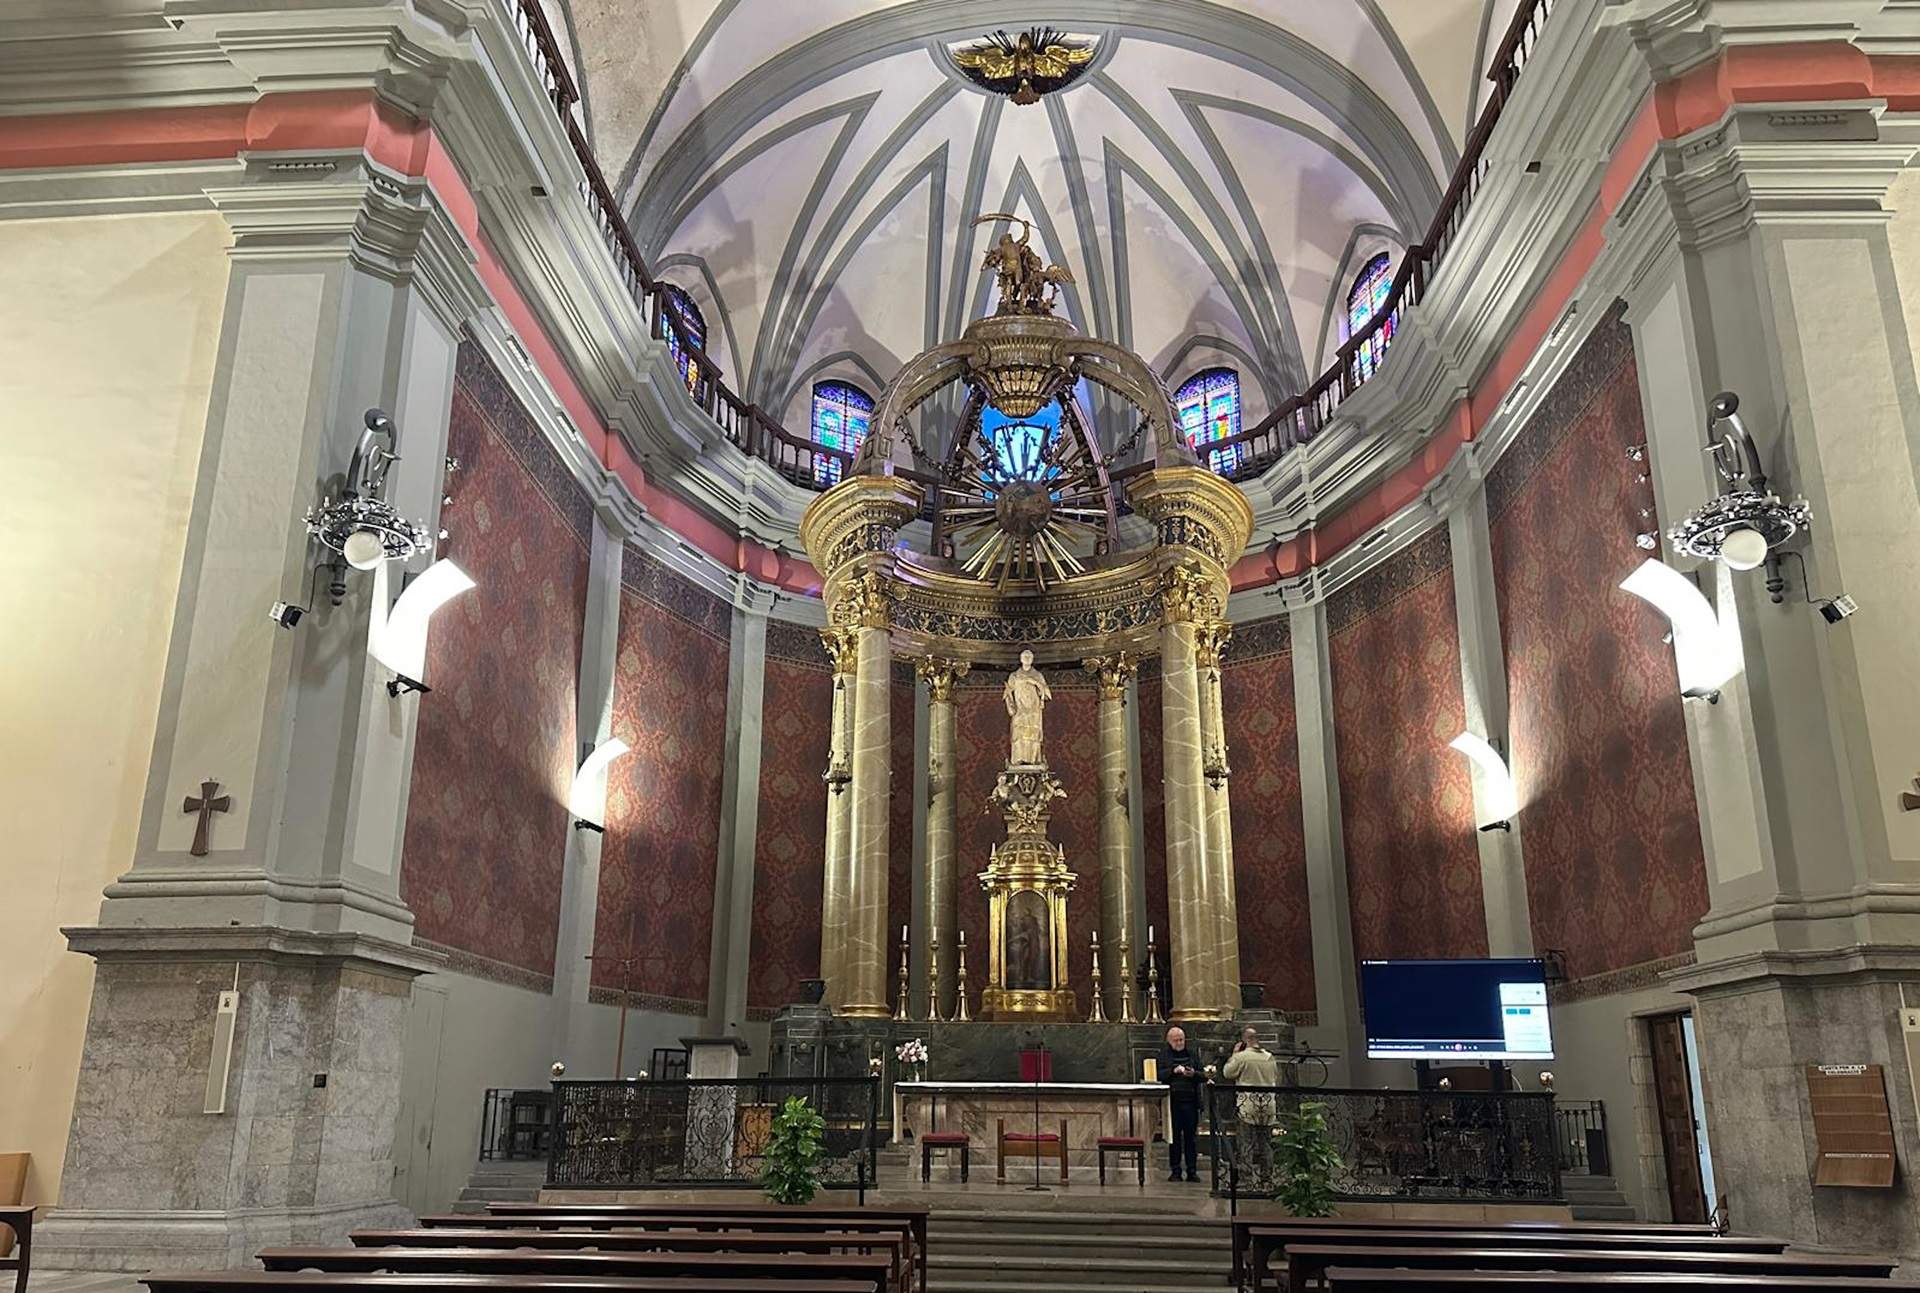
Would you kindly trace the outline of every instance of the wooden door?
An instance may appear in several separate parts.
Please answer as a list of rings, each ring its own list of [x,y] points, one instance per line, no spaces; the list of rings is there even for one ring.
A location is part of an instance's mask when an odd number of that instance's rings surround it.
[[[1702,1224],[1708,1219],[1697,1143],[1689,1073],[1681,1014],[1649,1019],[1657,1118],[1660,1127],[1673,1223]]]

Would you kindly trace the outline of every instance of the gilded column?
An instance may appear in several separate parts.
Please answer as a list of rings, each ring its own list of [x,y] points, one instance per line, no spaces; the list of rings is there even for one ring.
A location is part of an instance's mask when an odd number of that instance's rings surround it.
[[[826,844],[822,899],[821,976],[826,984],[825,1001],[836,1006],[842,1001],[842,957],[851,882],[853,693],[858,651],[858,630],[838,627],[821,630],[822,642],[834,665],[829,757],[823,776],[828,794]]]
[[[951,1013],[959,927],[957,910],[956,745],[953,691],[955,683],[970,671],[967,663],[933,657],[915,661],[916,672],[928,685],[928,756],[925,866],[927,927],[941,951],[934,991],[943,1019]]]
[[[869,572],[851,581],[834,610],[834,620],[856,633],[857,657],[852,693],[850,866],[844,924],[841,933],[840,991],[835,1006],[838,1013],[852,1017],[889,1018],[887,911],[891,777],[891,646],[888,625],[888,597],[885,577]]]
[[[1196,625],[1196,646],[1201,694],[1206,845],[1210,894],[1215,917],[1217,950],[1214,959],[1222,1008],[1231,1016],[1240,1009],[1240,968],[1229,792],[1230,771],[1224,725],[1220,663],[1232,634],[1232,626],[1222,618]]]
[[[1160,641],[1162,673],[1162,751],[1172,968],[1173,1018],[1177,1020],[1210,1020],[1222,1018],[1220,976],[1217,972],[1218,927],[1207,847],[1206,790],[1201,685],[1197,639],[1199,627],[1217,617],[1218,605],[1205,575],[1186,566],[1168,571]]]
[[[1100,938],[1106,959],[1106,1008],[1111,1018],[1121,1018],[1120,1002],[1131,986],[1121,980],[1118,955],[1123,940],[1132,944],[1140,899],[1134,881],[1126,696],[1129,684],[1137,672],[1137,659],[1125,653],[1086,660],[1083,667],[1098,678],[1099,775],[1098,780],[1098,809],[1101,895]],[[1138,965],[1144,949],[1131,946],[1129,962]]]

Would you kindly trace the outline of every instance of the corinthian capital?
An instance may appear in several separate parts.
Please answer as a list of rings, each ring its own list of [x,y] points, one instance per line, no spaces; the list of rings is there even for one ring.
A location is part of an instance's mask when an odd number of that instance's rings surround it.
[[[927,683],[931,700],[935,702],[951,702],[955,683],[970,672],[970,663],[936,657],[927,657],[915,660],[914,665],[916,674]]]
[[[851,628],[829,628],[820,631],[823,646],[829,656],[836,674],[852,674],[856,672],[858,652],[857,632]]]
[[[1101,700],[1123,700],[1129,682],[1137,675],[1139,659],[1131,653],[1123,651],[1112,655],[1093,657],[1083,661],[1083,669],[1097,678],[1099,683],[1098,693]]]
[[[1204,669],[1218,669],[1233,633],[1232,625],[1223,619],[1211,619],[1199,622],[1196,626],[1196,650],[1200,667]]]
[[[830,610],[829,619],[834,626],[845,628],[888,628],[891,593],[889,582],[883,575],[869,571],[849,578]]]
[[[1213,593],[1210,580],[1200,571],[1188,566],[1177,566],[1168,570],[1163,578],[1163,613],[1166,621],[1176,623],[1196,623],[1216,619],[1220,613],[1219,599]]]

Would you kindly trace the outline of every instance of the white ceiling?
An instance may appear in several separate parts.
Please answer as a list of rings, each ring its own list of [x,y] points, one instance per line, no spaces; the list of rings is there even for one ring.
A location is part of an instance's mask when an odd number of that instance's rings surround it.
[[[1335,316],[1350,275],[1371,254],[1419,238],[1487,89],[1482,72],[1517,0],[1052,0],[1042,7],[998,0],[546,0],[576,66],[589,134],[656,273],[690,290],[710,322],[710,347],[732,385],[797,427],[811,381],[841,375],[874,389],[924,346],[953,336],[987,305],[977,265],[990,231],[966,227],[976,213],[1011,209],[1034,220],[1036,245],[1078,277],[1065,308],[1082,330],[1129,344],[1172,381],[1216,361],[1239,367],[1251,418],[1320,369],[1339,338]],[[940,44],[1038,24],[1103,37],[1093,72],[1040,104],[1020,108],[963,82],[938,57]]]

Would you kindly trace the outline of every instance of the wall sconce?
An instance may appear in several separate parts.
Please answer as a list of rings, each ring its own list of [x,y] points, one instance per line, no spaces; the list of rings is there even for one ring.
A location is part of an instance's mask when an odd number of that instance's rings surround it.
[[[587,754],[573,781],[568,801],[575,828],[603,834],[605,827],[607,780],[610,763],[630,752],[630,747],[618,737],[610,737]]]
[[[1785,581],[1777,575],[1778,550],[1810,522],[1810,506],[1801,498],[1789,503],[1769,491],[1756,443],[1738,415],[1739,399],[1732,391],[1716,395],[1708,404],[1709,449],[1720,484],[1720,492],[1667,532],[1677,551],[1706,560],[1720,560],[1736,571],[1748,571],[1765,564],[1769,567],[1768,590],[1778,604]]]
[[[1743,670],[1744,662],[1736,629],[1720,621],[1712,605],[1690,579],[1659,560],[1647,560],[1622,582],[1620,588],[1653,604],[1670,622],[1682,695],[1717,703],[1720,688]]]
[[[304,519],[310,536],[335,555],[328,563],[335,573],[328,592],[334,605],[339,605],[345,594],[344,566],[370,571],[389,561],[403,561],[432,549],[426,526],[403,519],[385,499],[387,477],[393,463],[399,461],[396,430],[387,412],[373,407],[363,415],[365,428],[353,453],[340,496],[308,510]]]
[[[1497,750],[1485,739],[1470,732],[1462,732],[1448,744],[1465,756],[1480,772],[1483,805],[1478,813],[1477,828],[1483,832],[1496,830],[1511,831],[1512,818],[1517,815],[1518,803],[1516,787],[1508,767]]]
[[[387,611],[390,564],[381,561],[375,569],[375,598],[369,625],[369,654],[397,676],[387,684],[389,695],[397,697],[403,691],[430,691],[423,679],[429,621],[436,611],[454,597],[475,587],[474,581],[451,560],[439,560],[413,579]]]

